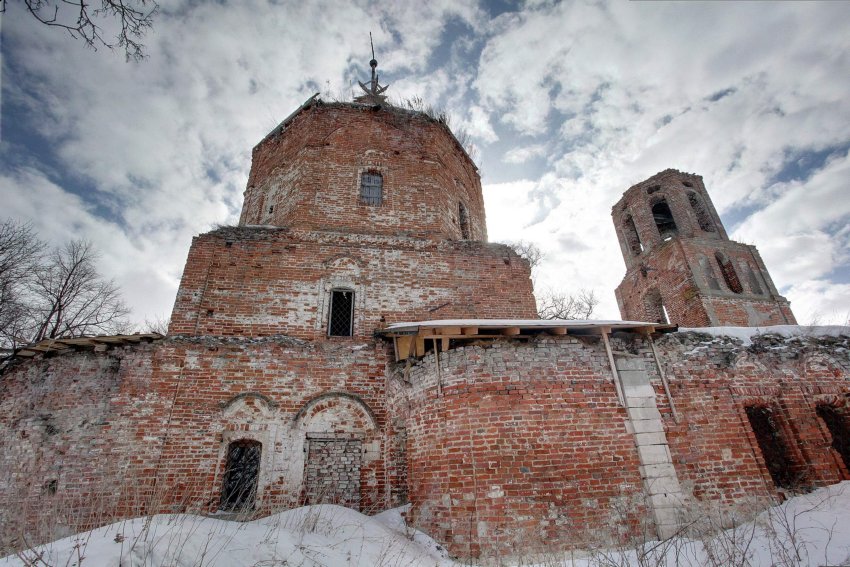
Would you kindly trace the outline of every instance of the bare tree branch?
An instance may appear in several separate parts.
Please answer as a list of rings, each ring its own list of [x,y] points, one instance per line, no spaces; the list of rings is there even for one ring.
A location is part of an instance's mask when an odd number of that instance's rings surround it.
[[[27,300],[27,282],[39,265],[42,258],[43,243],[38,239],[30,225],[10,220],[0,223],[0,347],[14,348],[18,345],[28,341],[29,317],[29,306]]]
[[[155,0],[101,0],[100,7],[93,8],[86,0],[23,0],[24,5],[29,13],[41,23],[48,26],[63,29],[73,38],[82,40],[85,44],[95,50],[99,47],[105,47],[111,50],[118,48],[123,49],[126,59],[139,60],[145,58],[144,45],[140,42],[145,33],[152,28],[153,18],[159,8]],[[113,39],[111,31],[105,32],[101,25],[118,28]],[[0,0],[0,13],[6,13],[7,0]]]
[[[591,318],[599,300],[593,290],[582,289],[576,294],[568,294],[560,292],[549,291],[540,295],[538,299],[538,316],[542,319],[552,319],[583,320]]]
[[[31,339],[33,343],[46,338],[76,337],[87,334],[115,332],[117,326],[124,324],[124,318],[130,312],[121,299],[119,290],[113,281],[102,279],[95,267],[96,256],[89,242],[78,240],[69,243],[62,248],[54,250],[47,258],[45,263],[36,273],[31,288],[35,299],[34,310],[38,325]]]
[[[49,338],[64,338],[92,334],[112,334],[128,327],[126,316],[129,311],[121,299],[117,286],[110,280],[103,279],[95,267],[97,256],[89,243],[79,240],[48,252],[28,224],[8,220],[0,224],[0,349],[12,354],[23,345]]]

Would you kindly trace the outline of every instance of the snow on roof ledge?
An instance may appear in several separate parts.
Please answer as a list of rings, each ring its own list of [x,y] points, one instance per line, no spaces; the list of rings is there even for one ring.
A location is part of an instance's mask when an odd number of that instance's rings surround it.
[[[752,344],[752,337],[760,335],[779,335],[785,337],[800,337],[829,336],[833,337],[844,336],[850,336],[850,327],[833,325],[829,326],[776,325],[778,326],[746,327],[730,327],[726,326],[718,327],[686,328],[679,328],[679,332],[695,332],[720,337],[729,337],[741,340],[744,346]]]

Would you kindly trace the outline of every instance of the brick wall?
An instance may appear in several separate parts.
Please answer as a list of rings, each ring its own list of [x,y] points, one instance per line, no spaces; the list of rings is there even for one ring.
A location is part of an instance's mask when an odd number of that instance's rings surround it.
[[[317,232],[270,228],[230,227],[194,238],[171,319],[170,334],[263,336],[284,333],[291,336],[316,339],[326,336],[330,294],[332,289],[354,290],[354,335],[360,338],[369,338],[375,330],[393,322],[453,318],[536,318],[536,311],[528,264],[507,246],[471,241],[436,241],[397,236],[364,235],[336,232]]]
[[[263,444],[257,500],[258,515],[303,504],[305,498],[303,482],[308,435],[329,439],[355,439],[360,446],[360,508],[368,512],[386,507],[383,431],[385,427],[384,391],[387,344],[374,342],[310,343],[282,336],[258,339],[169,339],[148,347],[114,349],[106,353],[73,353],[20,363],[3,374],[0,425],[0,547],[7,550],[20,546],[23,529],[29,542],[39,542],[125,517],[158,512],[214,512],[218,507],[228,444],[245,439]]]
[[[410,371],[403,404],[391,410],[408,414],[407,425],[410,499],[413,503],[412,522],[449,547],[451,552],[460,556],[509,555],[515,550],[568,543],[610,541],[611,534],[604,531],[618,504],[640,492],[641,478],[633,437],[627,430],[625,410],[619,405],[604,349],[596,336],[587,338],[543,339],[526,344],[506,340],[479,347],[464,347],[440,354],[440,370],[433,355],[427,356]],[[645,511],[641,502],[631,502],[622,520],[635,527]],[[403,368],[397,368],[394,380],[404,382]]]
[[[358,233],[407,235],[438,239],[462,239],[458,206],[462,203],[468,214],[471,240],[487,240],[483,198],[477,169],[445,125],[421,113],[389,107],[378,109],[356,104],[316,102],[295,116],[284,129],[268,137],[255,147],[240,224],[275,225],[317,230],[327,229]],[[383,179],[383,199],[380,205],[364,204],[360,198],[360,175],[365,172],[379,173]]]
[[[597,337],[542,337],[530,340],[502,339],[441,352],[439,370],[433,353],[413,365],[391,362],[390,344],[368,341],[308,341],[279,336],[260,338],[175,337],[149,345],[115,348],[105,352],[74,352],[19,362],[4,373],[0,389],[0,540],[4,550],[46,540],[121,518],[156,512],[214,512],[218,507],[228,444],[247,439],[262,444],[256,514],[303,504],[308,496],[304,475],[311,438],[360,446],[360,495],[347,494],[367,512],[412,501],[411,520],[460,555],[506,555],[515,544],[579,546],[621,538],[646,528],[648,521],[634,427],[619,402],[603,344]],[[756,510],[751,501],[774,502],[785,493],[775,487],[746,414],[746,406],[771,406],[789,444],[792,464],[803,488],[850,479],[850,474],[815,407],[824,403],[846,414],[850,399],[850,336],[785,339],[765,334],[746,347],[734,339],[676,332],[655,341],[672,396],[666,397],[651,350],[642,336],[619,333],[612,338],[614,351],[641,358],[655,392],[675,473],[690,498]],[[357,456],[328,464],[351,482]]]

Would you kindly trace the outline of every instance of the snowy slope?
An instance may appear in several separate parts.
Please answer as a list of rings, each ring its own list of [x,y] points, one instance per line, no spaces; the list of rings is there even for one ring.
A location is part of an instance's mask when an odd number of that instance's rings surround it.
[[[49,544],[19,557],[11,556],[0,560],[0,565],[61,565],[89,567],[184,566],[254,567],[289,566],[442,566],[461,565],[446,558],[442,549],[430,538],[405,526],[398,508],[370,517],[339,506],[321,505],[290,510],[263,519],[245,523],[188,515],[160,515],[121,522]],[[662,542],[647,542],[638,549],[601,549],[547,554],[536,559],[541,567],[629,566],[638,565],[677,567],[748,565],[759,567],[795,565],[850,565],[850,481],[792,499],[759,515],[756,520],[699,540],[676,538]],[[530,559],[520,563],[525,566],[532,565]]]

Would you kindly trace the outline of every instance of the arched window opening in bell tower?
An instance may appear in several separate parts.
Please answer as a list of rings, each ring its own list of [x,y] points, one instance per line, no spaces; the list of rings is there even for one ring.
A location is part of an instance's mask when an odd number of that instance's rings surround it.
[[[331,290],[330,304],[328,322],[328,336],[335,337],[349,337],[353,335],[353,325],[354,293],[352,290],[340,289]]]
[[[361,174],[360,185],[360,199],[363,204],[378,206],[382,204],[383,196],[382,192],[383,184],[383,179],[381,174],[376,172],[365,172]]]
[[[672,212],[666,201],[662,199],[652,206],[652,213],[654,221],[658,229],[660,235],[663,240],[668,240],[678,233],[677,225],[674,220]]]
[[[628,214],[623,221],[623,229],[627,244],[632,254],[636,256],[641,254],[643,250],[643,246],[641,242],[633,218]]]
[[[461,239],[467,240],[471,238],[470,233],[469,221],[468,214],[466,208],[463,203],[459,203],[458,208],[458,214],[459,222],[461,233]]]
[[[257,441],[244,439],[230,443],[227,450],[227,459],[224,473],[220,505],[220,510],[231,511],[249,511],[254,509],[259,476],[262,449],[262,445]]]
[[[688,199],[692,209],[697,219],[699,227],[705,232],[715,232],[716,230],[712,219],[704,205],[704,204],[700,196],[692,192],[688,192]]]
[[[743,286],[731,260],[723,253],[719,251],[715,253],[715,258],[720,268],[722,275],[729,290],[737,294],[743,293]]]

